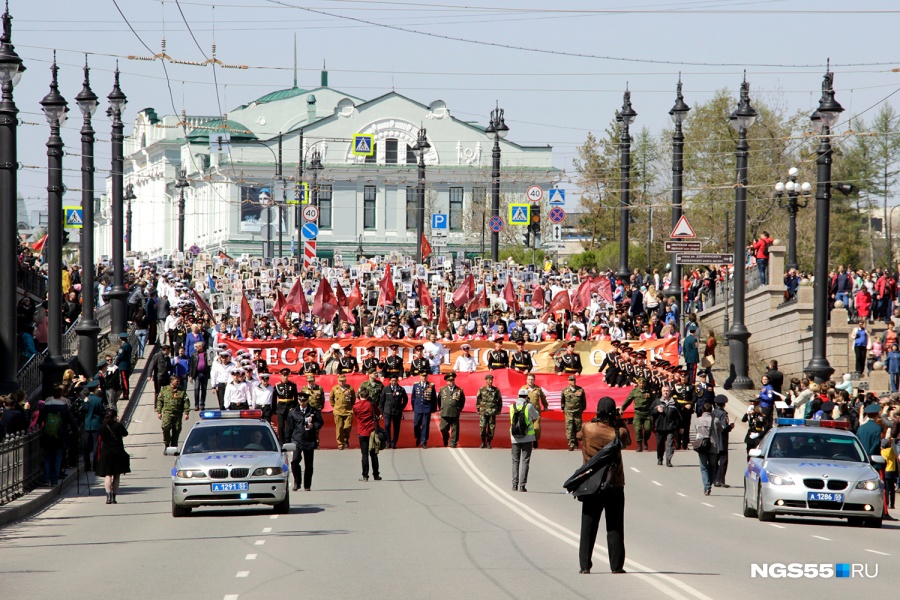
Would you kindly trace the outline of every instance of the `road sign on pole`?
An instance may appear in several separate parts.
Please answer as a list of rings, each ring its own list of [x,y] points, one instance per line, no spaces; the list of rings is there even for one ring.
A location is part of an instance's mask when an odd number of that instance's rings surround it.
[[[531,204],[510,204],[509,207],[508,224],[512,226],[528,226],[531,222]]]
[[[701,252],[702,248],[702,242],[698,241],[665,241],[665,252],[670,253],[694,253]]]
[[[559,223],[552,225],[552,240],[555,242],[562,242],[562,227]]]
[[[552,206],[556,205],[559,206],[565,206],[565,190],[557,188],[551,188],[549,191],[549,196],[548,203]]]
[[[352,140],[352,154],[358,156],[373,156],[375,150],[373,134],[354,134]]]
[[[64,223],[64,228],[75,228],[79,229],[83,227],[82,207],[78,206],[65,206],[64,209],[65,218]]]
[[[674,227],[670,236],[672,238],[696,238],[696,234],[687,219],[685,215],[682,215],[675,227]]]
[[[549,211],[548,217],[552,223],[559,223],[563,222],[566,216],[565,210],[559,206],[555,206]]]
[[[701,265],[713,264],[718,265],[730,265],[734,264],[734,254],[726,253],[679,253],[675,255],[675,263],[681,265],[692,265],[696,264]]]
[[[499,233],[503,228],[504,223],[502,217],[498,216],[491,216],[489,223],[489,227],[491,231],[495,233]]]
[[[543,197],[543,192],[542,187],[535,185],[529,187],[526,194],[528,198],[532,203],[536,203],[540,201]]]
[[[314,223],[307,223],[302,226],[301,231],[303,237],[309,240],[313,240],[316,239],[319,232],[319,227]]]
[[[302,215],[305,221],[310,222],[316,222],[319,216],[319,211],[317,206],[313,205],[305,205],[302,211]]]

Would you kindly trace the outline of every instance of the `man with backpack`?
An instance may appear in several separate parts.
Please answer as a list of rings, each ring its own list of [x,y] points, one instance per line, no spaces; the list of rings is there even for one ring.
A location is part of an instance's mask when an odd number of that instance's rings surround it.
[[[64,390],[62,385],[57,384],[52,387],[52,396],[43,403],[38,420],[38,425],[41,429],[41,436],[40,441],[43,452],[44,480],[45,485],[55,486],[58,484],[64,451],[68,448],[70,432],[74,432],[78,429],[74,418],[64,397]]]
[[[762,230],[756,242],[753,243],[752,248],[756,261],[760,276],[760,281],[762,285],[768,285],[767,272],[769,257],[769,249],[773,242],[772,238],[770,238],[768,232]]]
[[[535,422],[541,415],[530,401],[528,391],[524,388],[519,391],[516,402],[510,406],[512,469],[512,491],[527,492],[526,486],[533,446],[535,439]]]

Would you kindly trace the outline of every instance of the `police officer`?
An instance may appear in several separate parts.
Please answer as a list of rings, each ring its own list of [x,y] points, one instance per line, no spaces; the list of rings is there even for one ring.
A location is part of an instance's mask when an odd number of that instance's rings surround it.
[[[395,448],[399,437],[400,425],[402,414],[409,402],[407,392],[403,387],[399,386],[398,377],[392,376],[389,381],[389,385],[382,390],[381,399],[379,407],[384,417],[386,438],[386,446],[389,448]]]
[[[279,439],[282,444],[286,443],[287,439],[285,433],[285,420],[287,415],[293,407],[297,400],[297,396],[298,392],[297,387],[293,382],[289,381],[290,370],[285,367],[280,370],[281,382],[275,385],[276,413]]]
[[[301,391],[298,395],[298,402],[289,413],[286,422],[286,434],[288,439],[296,445],[290,464],[294,481],[292,490],[297,492],[302,480],[304,491],[310,491],[314,464],[314,453],[318,443],[318,432],[324,424],[321,412],[309,403],[308,395]],[[304,474],[301,466],[301,458],[305,465],[306,470]]]
[[[673,387],[672,394],[681,412],[681,424],[676,436],[676,449],[688,449],[690,442],[689,436],[691,419],[693,414],[693,410],[695,399],[693,386],[685,382],[686,373],[680,369],[674,372],[675,381]]]
[[[190,412],[190,401],[185,391],[181,389],[178,376],[171,376],[169,386],[163,388],[156,400],[155,407],[158,417],[162,422],[162,427],[164,442],[164,447],[177,446],[179,437],[182,427],[181,418],[188,420]]]
[[[564,413],[566,434],[569,451],[574,451],[577,447],[577,433],[582,429],[582,415],[586,407],[586,398],[584,389],[576,384],[576,375],[568,375],[569,386],[561,392],[561,409]]]
[[[521,338],[516,340],[517,347],[517,351],[512,354],[511,361],[511,368],[520,373],[530,373],[534,366],[533,360],[530,353],[525,350],[525,340]]]
[[[259,376],[259,382],[251,388],[250,409],[260,409],[262,412],[262,419],[270,423],[273,412],[272,401],[274,394],[274,388],[269,385],[270,373],[261,373]]]
[[[332,388],[330,396],[330,401],[332,405],[335,424],[335,432],[338,449],[342,451],[345,447],[349,447],[349,438],[352,425],[352,409],[356,399],[356,394],[352,387],[346,383],[346,375],[342,374],[338,376],[338,385]]]
[[[384,385],[378,378],[376,368],[372,368],[367,371],[368,379],[362,383],[358,389],[359,392],[365,389],[368,391],[370,399],[377,404],[380,399]]]
[[[375,357],[375,346],[369,346],[366,351],[366,357],[363,359],[361,367],[362,372],[368,373],[372,370],[378,370],[382,369],[382,363]]]
[[[719,448],[717,461],[716,476],[713,485],[716,487],[722,487],[726,488],[731,487],[724,482],[728,464],[728,452],[729,434],[733,429],[735,424],[731,422],[725,406],[728,400],[726,396],[717,394],[714,398],[715,409],[714,407],[713,418],[718,421],[721,428],[721,435],[722,443]]]
[[[320,411],[324,409],[325,403],[325,396],[323,386],[316,384],[315,377],[312,373],[306,373],[306,380],[307,383],[300,391],[307,394],[309,398],[309,405]]]
[[[424,345],[416,345],[414,348],[414,356],[410,363],[409,376],[417,376],[423,374],[431,374],[431,368],[430,361],[423,356],[424,349]]]
[[[397,354],[398,348],[398,344],[391,344],[389,348],[390,355],[383,361],[381,368],[383,377],[387,379],[394,378],[402,378],[404,371],[403,359]]]
[[[495,339],[495,348],[488,353],[488,368],[491,370],[495,370],[509,368],[509,355],[507,351],[503,349],[503,340],[499,337]]]
[[[354,373],[359,371],[359,367],[357,359],[352,354],[352,346],[348,346],[344,348],[343,354],[338,361],[337,373],[340,374]]]
[[[559,373],[580,375],[583,369],[580,356],[575,351],[575,341],[572,340],[567,343],[566,352],[560,359],[556,371]]]
[[[546,397],[546,395],[542,388],[536,385],[535,380],[535,374],[527,374],[526,382],[526,386],[522,389],[526,391],[530,402],[534,406],[538,416],[534,423],[535,438],[533,448],[537,448],[541,434],[541,424],[540,415],[542,411],[550,409]]]
[[[496,421],[496,416],[502,409],[502,397],[499,389],[493,385],[494,376],[488,373],[485,377],[485,385],[479,389],[476,400],[476,408],[479,415],[479,421],[481,440],[480,448],[491,448],[491,442],[494,436]]]
[[[430,430],[430,424],[431,414],[435,412],[437,401],[434,385],[428,381],[428,373],[423,371],[420,375],[420,381],[413,385],[412,396],[412,405],[414,413],[414,434],[416,441],[416,446],[426,449]]]
[[[465,403],[465,395],[461,388],[455,385],[456,374],[451,372],[445,375],[444,380],[448,383],[440,391],[437,401],[441,416],[440,425],[440,430],[445,448],[449,443],[452,448],[457,447],[459,434],[459,418]]]

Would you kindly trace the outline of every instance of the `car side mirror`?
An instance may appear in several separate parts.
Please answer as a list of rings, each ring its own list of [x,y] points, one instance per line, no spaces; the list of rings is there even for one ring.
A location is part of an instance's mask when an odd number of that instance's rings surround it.
[[[750,458],[759,458],[763,456],[762,450],[758,448],[754,448],[749,450],[748,454]]]
[[[877,469],[881,470],[885,469],[886,465],[886,461],[884,457],[880,455],[872,455],[868,458],[870,458],[870,463]]]
[[[292,443],[287,443],[283,444],[282,448],[282,452],[295,452],[296,450],[296,444],[291,442]]]
[[[178,456],[181,454],[180,453],[177,447],[166,447],[165,451],[165,455],[168,456]]]

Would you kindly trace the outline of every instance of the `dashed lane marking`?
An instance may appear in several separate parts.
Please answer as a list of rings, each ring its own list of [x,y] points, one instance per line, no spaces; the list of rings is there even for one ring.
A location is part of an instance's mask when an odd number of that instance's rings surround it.
[[[238,571],[235,577],[238,578],[247,578],[249,575],[249,571]]]
[[[230,594],[223,597],[223,600],[238,600],[239,596],[240,595],[234,594]]]
[[[278,518],[279,515],[272,515],[271,514],[270,519],[274,520]]]
[[[267,528],[263,528],[262,532],[265,533],[269,533],[273,530],[272,529],[271,527],[265,527]]]
[[[686,494],[678,492],[675,493],[681,497],[687,497]]]
[[[704,502],[703,501],[702,505],[709,507],[714,507],[714,505]]]
[[[256,546],[261,546],[265,544],[265,540],[258,540],[254,542]]]
[[[661,487],[664,485],[656,481],[650,481],[657,486]]]
[[[631,470],[637,473],[638,473],[642,472],[638,469],[634,467],[630,467]]]
[[[772,523],[770,523],[771,526],[777,528],[781,529],[785,529],[785,527],[784,526]]]
[[[875,550],[869,549],[865,549],[865,551],[876,554],[886,556],[890,556],[890,554],[882,552]]]
[[[811,537],[821,540],[826,541],[831,541],[831,539],[829,538],[824,537],[816,535],[812,535]]]
[[[256,554],[248,554],[245,556],[245,560],[256,560],[258,555]]]

